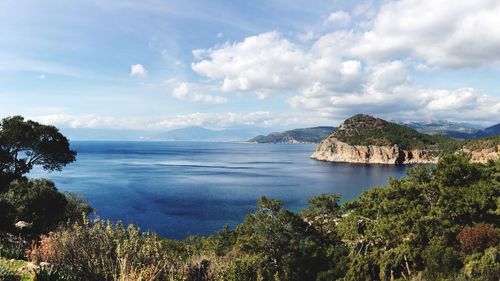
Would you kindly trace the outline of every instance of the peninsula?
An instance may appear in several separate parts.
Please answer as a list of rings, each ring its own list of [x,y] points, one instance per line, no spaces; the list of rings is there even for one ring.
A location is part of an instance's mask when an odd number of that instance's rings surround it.
[[[359,114],[345,120],[334,132],[320,142],[311,157],[318,160],[332,162],[339,162],[373,164],[406,164],[437,163],[440,154],[444,152],[452,152],[463,151],[470,154],[473,162],[485,162],[489,160],[495,160],[499,158],[499,137],[497,136],[481,139],[465,141],[454,140],[444,136],[423,134],[411,128],[368,115]]]

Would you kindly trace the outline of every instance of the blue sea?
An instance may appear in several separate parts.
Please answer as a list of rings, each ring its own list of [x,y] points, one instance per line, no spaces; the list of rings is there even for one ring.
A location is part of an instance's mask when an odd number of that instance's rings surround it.
[[[60,190],[83,194],[95,209],[101,218],[137,224],[144,230],[153,230],[168,238],[182,239],[189,235],[208,235],[226,225],[234,227],[244,219],[245,215],[255,210],[255,204],[261,196],[282,200],[286,208],[297,211],[306,207],[308,198],[324,193],[336,193],[342,195],[343,200],[352,200],[371,187],[386,184],[389,177],[401,177],[405,172],[406,167],[386,165],[365,165],[321,162],[309,158],[316,146],[309,144],[260,144],[238,143],[182,142],[75,142],[71,143],[72,148],[78,152],[77,161],[65,167],[62,172],[49,173],[39,170],[33,171],[30,176],[51,178]]]

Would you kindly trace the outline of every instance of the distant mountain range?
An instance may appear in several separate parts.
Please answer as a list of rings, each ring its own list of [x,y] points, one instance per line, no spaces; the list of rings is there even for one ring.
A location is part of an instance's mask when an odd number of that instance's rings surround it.
[[[107,129],[85,128],[60,128],[61,133],[68,137],[70,140],[87,141],[94,141],[98,140],[103,141],[129,141],[150,140],[152,132],[148,131],[138,130],[114,129]]]
[[[335,127],[327,126],[323,126],[308,128],[302,128],[279,132],[275,132],[265,135],[266,128],[249,126],[217,130],[194,126],[190,127],[165,131],[132,130],[122,129],[69,128],[60,128],[61,132],[71,140],[105,140],[116,141],[120,140],[133,141],[138,141],[142,140],[151,141],[212,141],[217,142],[246,141],[258,143],[318,143],[324,138],[334,131]],[[429,123],[423,122],[397,122],[397,123],[414,129],[422,133],[434,135],[443,135],[454,138],[461,139],[473,139],[496,135],[500,135],[500,123],[487,128],[482,128],[473,124],[444,121],[434,121]]]
[[[176,129],[165,132],[160,133],[152,136],[152,140],[173,141],[209,141],[220,142],[241,141],[245,141],[257,134],[261,133],[265,129],[251,127],[233,128],[226,129],[222,130],[214,130],[201,127],[188,127],[186,128]]]
[[[454,138],[463,139],[472,139],[479,138],[496,135],[500,134],[500,123],[484,129],[478,126],[466,123],[452,122],[441,120],[431,122],[397,122],[400,124],[407,126],[416,130],[423,133],[434,135],[443,135]]]
[[[296,129],[282,132],[274,132],[267,135],[260,135],[256,137],[249,140],[249,142],[260,143],[318,143],[324,138],[331,134],[335,129],[335,127],[323,126],[317,127]]]
[[[78,140],[83,141],[90,140],[113,141],[200,141],[226,142],[237,141],[246,141],[254,136],[265,132],[265,128],[255,127],[249,127],[231,128],[220,130],[216,130],[199,127],[185,127],[187,128],[176,129],[162,132],[160,131],[134,130],[110,129],[76,128],[60,128],[61,132],[71,140]]]

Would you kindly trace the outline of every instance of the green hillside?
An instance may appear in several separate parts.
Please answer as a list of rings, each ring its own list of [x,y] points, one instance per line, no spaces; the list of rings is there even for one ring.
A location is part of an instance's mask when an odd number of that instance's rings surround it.
[[[359,114],[345,120],[343,124],[331,136],[341,141],[354,145],[369,145],[388,146],[397,145],[403,149],[426,148],[434,148],[441,143],[451,141],[449,138],[442,136],[436,136],[424,134],[405,126],[390,122],[368,115]]]
[[[271,133],[266,136],[260,135],[248,141],[250,142],[265,143],[318,143],[324,138],[332,133],[335,129],[335,127],[321,126],[317,127],[307,128],[302,128],[281,132],[277,132]]]

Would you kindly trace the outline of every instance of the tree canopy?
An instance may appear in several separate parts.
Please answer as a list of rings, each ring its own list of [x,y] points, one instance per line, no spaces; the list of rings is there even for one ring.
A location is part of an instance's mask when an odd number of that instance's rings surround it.
[[[0,187],[5,185],[12,180],[21,177],[37,165],[48,171],[59,171],[67,164],[76,160],[76,152],[70,149],[69,142],[67,138],[59,132],[57,128],[53,126],[45,125],[30,120],[26,120],[20,116],[6,117],[0,121]]]

